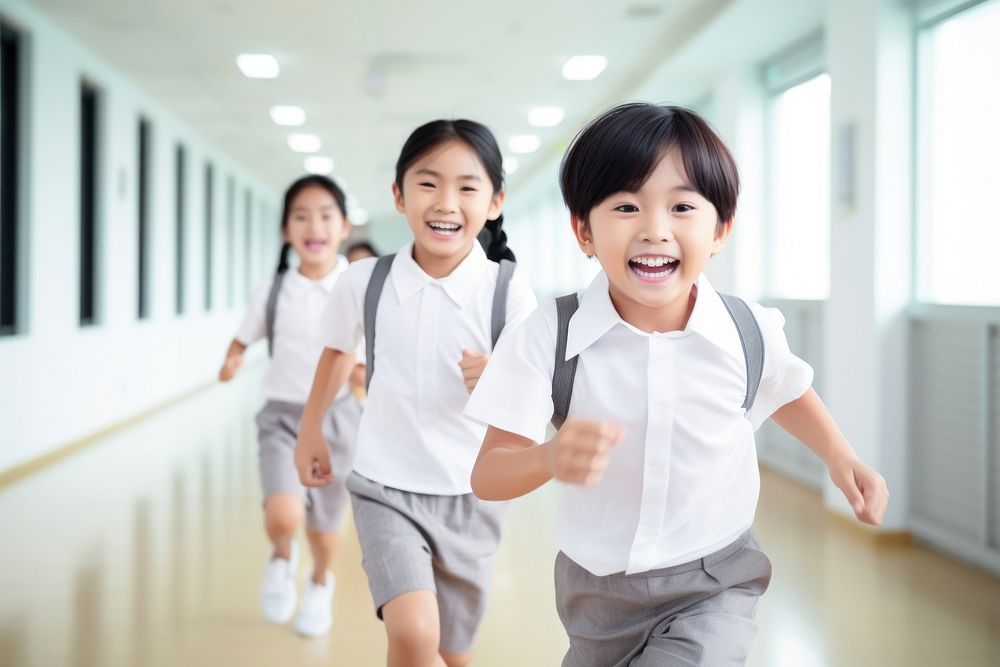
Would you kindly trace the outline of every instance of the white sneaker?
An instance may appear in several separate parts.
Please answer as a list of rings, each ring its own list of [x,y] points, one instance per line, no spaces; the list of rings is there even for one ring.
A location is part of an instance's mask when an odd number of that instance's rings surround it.
[[[267,566],[260,590],[260,600],[263,614],[268,621],[279,624],[287,622],[294,612],[297,595],[295,580],[295,571],[298,565],[299,549],[297,542],[293,540],[291,544],[291,551],[289,560],[272,557]]]
[[[297,632],[308,637],[317,637],[325,635],[330,631],[333,621],[332,602],[335,586],[335,577],[329,570],[326,574],[326,580],[324,584],[316,584],[310,575],[301,601],[296,626]]]

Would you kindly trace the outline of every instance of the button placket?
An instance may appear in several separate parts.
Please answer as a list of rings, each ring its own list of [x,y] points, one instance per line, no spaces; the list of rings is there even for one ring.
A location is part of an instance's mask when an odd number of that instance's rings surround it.
[[[647,367],[647,425],[644,437],[644,458],[642,488],[638,526],[629,556],[629,570],[645,569],[650,560],[655,560],[653,553],[658,543],[666,509],[666,501],[669,484],[669,463],[672,444],[672,414],[674,379],[674,342],[666,337],[650,336],[648,345],[649,353]]]

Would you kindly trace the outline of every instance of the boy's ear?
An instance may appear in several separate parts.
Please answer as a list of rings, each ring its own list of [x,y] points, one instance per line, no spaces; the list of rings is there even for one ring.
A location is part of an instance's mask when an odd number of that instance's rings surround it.
[[[580,249],[589,257],[595,256],[594,244],[589,224],[584,220],[576,216],[571,216],[571,225]]]
[[[716,234],[713,244],[712,255],[719,253],[724,247],[732,230],[734,220],[731,217],[729,220],[723,221],[717,225]]]
[[[396,208],[399,213],[405,213],[404,203],[403,199],[403,195],[401,190],[397,183],[393,182],[391,189]]]
[[[491,201],[487,216],[488,220],[493,221],[497,219],[502,213],[503,204],[505,200],[506,191],[501,190],[500,192],[495,193]]]

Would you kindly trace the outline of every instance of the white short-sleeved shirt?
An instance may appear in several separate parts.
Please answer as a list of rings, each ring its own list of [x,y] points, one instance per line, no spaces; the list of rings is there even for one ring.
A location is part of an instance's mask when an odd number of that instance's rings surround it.
[[[470,474],[486,431],[482,424],[462,414],[469,396],[459,366],[463,349],[490,353],[492,308],[499,264],[489,261],[479,243],[449,276],[437,280],[427,275],[412,258],[412,241],[397,253],[382,293],[375,326],[374,370],[359,431],[354,470],[361,475],[387,486],[417,493],[440,495],[457,495],[471,493]],[[354,262],[332,292],[323,320],[324,345],[337,350],[353,350],[364,333],[364,298],[376,260],[371,258]],[[521,323],[537,305],[533,292],[516,270],[508,288],[506,332]]]
[[[742,407],[746,391],[746,366],[738,331],[720,298],[703,275],[697,282],[696,302],[685,331],[647,334],[622,321],[611,301],[603,271],[581,295],[580,307],[570,322],[566,356],[580,355],[568,416],[592,420],[614,420],[626,428],[625,440],[613,452],[603,480],[591,487],[563,484],[557,511],[556,538],[561,551],[597,576],[621,572],[636,573],[688,562],[709,554],[733,542],[753,521],[760,486],[753,431],[779,407],[801,396],[812,385],[812,368],[790,352],[783,331],[784,319],[777,310],[751,306],[763,333],[765,352],[763,374],[754,406],[748,414]],[[541,443],[554,410],[551,396],[557,326],[556,307],[551,301],[538,309],[522,326],[501,341],[468,404],[466,414],[485,423]]]
[[[273,354],[264,379],[263,388],[267,399],[303,404],[307,401],[319,358],[324,348],[324,335],[320,328],[321,318],[334,285],[347,269],[349,260],[339,255],[334,269],[318,280],[313,280],[301,274],[297,268],[290,268],[283,279],[276,305]],[[256,289],[251,298],[249,307],[235,337],[241,343],[248,346],[266,336],[266,305],[273,282],[273,278]],[[345,388],[340,395],[345,395],[349,389]]]

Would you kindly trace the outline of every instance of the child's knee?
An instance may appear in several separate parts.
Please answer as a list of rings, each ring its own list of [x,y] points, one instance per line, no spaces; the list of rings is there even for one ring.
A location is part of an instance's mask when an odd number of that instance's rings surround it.
[[[285,534],[289,534],[295,532],[303,520],[304,508],[302,501],[296,496],[292,494],[276,494],[269,497],[265,504],[265,520],[270,531]]]
[[[440,640],[440,632],[436,618],[431,618],[421,615],[394,620],[386,626],[390,650],[401,655],[432,655],[437,653]]]

